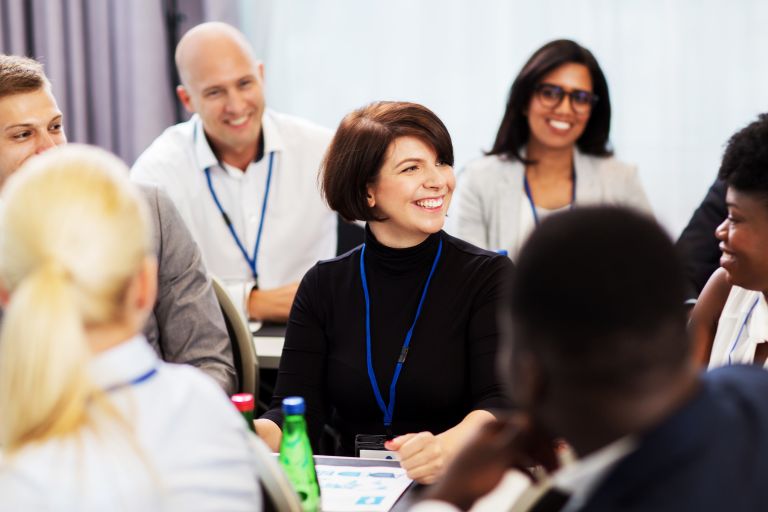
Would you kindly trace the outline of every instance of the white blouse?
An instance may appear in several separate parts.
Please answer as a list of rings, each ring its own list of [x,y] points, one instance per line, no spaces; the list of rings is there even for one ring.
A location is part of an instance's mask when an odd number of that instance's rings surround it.
[[[261,509],[261,495],[247,426],[220,388],[208,377],[195,368],[161,362],[143,336],[138,336],[96,356],[91,365],[93,378],[107,394],[130,427],[130,434],[117,427],[113,419],[97,418],[98,426],[65,438],[57,438],[25,447],[10,457],[0,457],[0,511],[157,511],[166,511],[251,511]]]
[[[721,313],[709,362],[709,369],[732,364],[753,364],[757,344],[768,341],[768,305],[763,294],[757,291],[748,290],[737,286],[733,286]]]

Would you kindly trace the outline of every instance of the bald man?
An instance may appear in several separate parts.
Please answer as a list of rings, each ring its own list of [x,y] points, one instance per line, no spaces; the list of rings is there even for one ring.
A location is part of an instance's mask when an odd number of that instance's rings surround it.
[[[230,292],[251,319],[283,321],[287,319],[299,280],[315,262],[335,256],[337,220],[319,195],[317,175],[322,158],[332,136],[331,131],[294,117],[265,109],[263,64],[254,57],[252,47],[241,33],[226,23],[203,23],[188,31],[179,42],[175,56],[181,82],[176,93],[187,110],[194,114],[190,120],[168,128],[138,159],[132,169],[133,179],[158,185],[170,195],[201,248],[207,268],[225,282]]]

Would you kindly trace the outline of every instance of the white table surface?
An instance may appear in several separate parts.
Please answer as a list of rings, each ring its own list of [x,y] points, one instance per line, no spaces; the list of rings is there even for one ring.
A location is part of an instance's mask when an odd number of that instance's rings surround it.
[[[282,352],[284,341],[284,336],[262,336],[254,335],[253,338],[256,354],[260,368],[269,369],[275,369],[279,368],[280,359]],[[261,326],[260,322],[250,322],[251,332],[255,333],[259,330]]]

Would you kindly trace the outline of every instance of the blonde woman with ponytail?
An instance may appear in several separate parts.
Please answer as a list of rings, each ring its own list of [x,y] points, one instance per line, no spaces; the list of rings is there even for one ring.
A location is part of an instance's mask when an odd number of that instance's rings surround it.
[[[92,147],[71,145],[58,147],[28,161],[7,183],[0,197],[0,289],[5,308],[0,340],[0,510],[254,510],[260,507],[260,495],[246,426],[217,385],[195,368],[162,362],[140,332],[155,302],[157,269],[145,201],[128,181],[128,169],[116,157]]]

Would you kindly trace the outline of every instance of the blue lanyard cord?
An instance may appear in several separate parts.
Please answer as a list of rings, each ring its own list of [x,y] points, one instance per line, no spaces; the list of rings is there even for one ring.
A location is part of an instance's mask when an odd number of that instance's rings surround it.
[[[111,393],[118,390],[123,388],[130,387],[140,384],[146,381],[155,375],[158,370],[156,366],[148,371],[141,375],[127,382],[119,383],[109,386],[104,389],[104,392]]]
[[[760,299],[759,295],[749,309],[745,316],[741,326],[736,337],[733,341],[730,349],[728,353],[728,361],[729,365],[733,364],[732,359],[732,354],[735,350],[738,344],[746,325],[750,318],[753,311],[757,305]]]
[[[524,170],[523,177],[524,189],[530,205],[534,220],[535,225],[538,226],[540,222],[528,181]],[[573,209],[575,203],[576,195],[576,178],[575,167],[572,166],[572,193],[570,205],[570,209]]]
[[[362,247],[360,257],[360,270],[365,302],[366,328],[366,358],[368,374],[378,406],[384,415],[384,426],[388,428],[392,424],[392,420],[395,403],[396,386],[404,363],[406,359],[414,328],[421,312],[430,283],[441,255],[443,242],[440,240],[435,257],[432,264],[411,326],[408,331],[395,368],[389,391],[389,404],[385,405],[375,374],[372,361],[370,309],[370,300],[364,262],[365,243]]]
[[[205,168],[205,171],[208,187],[212,197],[226,224],[233,238],[250,269],[255,282],[255,286],[258,287],[257,260],[260,244],[269,194],[273,168],[274,152],[270,152],[269,159],[268,170],[263,201],[261,210],[261,214],[254,248],[253,257],[249,255],[241,240],[235,230],[231,219],[223,208],[220,202],[213,186],[210,171],[210,167]]]

